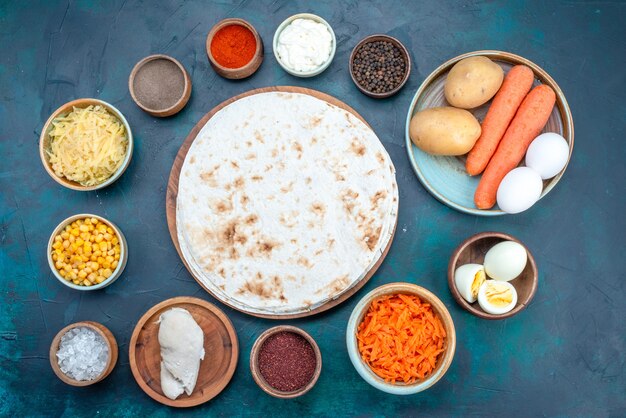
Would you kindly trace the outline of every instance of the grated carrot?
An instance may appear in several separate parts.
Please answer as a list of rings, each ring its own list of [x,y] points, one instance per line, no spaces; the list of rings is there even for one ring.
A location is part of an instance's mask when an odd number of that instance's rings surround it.
[[[374,373],[389,382],[411,384],[430,375],[436,367],[438,355],[445,350],[446,332],[440,319],[434,312],[430,304],[422,302],[416,295],[395,294],[383,296],[373,300],[367,313],[358,328],[356,336],[361,357]]]

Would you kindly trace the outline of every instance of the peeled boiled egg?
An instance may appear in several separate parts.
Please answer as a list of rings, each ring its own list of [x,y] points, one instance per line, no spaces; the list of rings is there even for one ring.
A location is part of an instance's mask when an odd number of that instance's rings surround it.
[[[483,310],[488,313],[498,315],[506,313],[512,310],[517,305],[517,293],[515,287],[508,282],[504,282],[492,280],[486,280],[481,286],[478,293],[478,303]]]
[[[454,276],[456,287],[462,297],[470,303],[474,303],[477,299],[478,291],[483,282],[486,280],[485,272],[483,266],[479,264],[466,264],[457,268]]]
[[[503,241],[493,246],[486,254],[484,260],[484,268],[487,275],[491,278],[500,281],[509,281],[514,279],[520,275],[526,266],[527,262],[527,253],[525,248],[519,243],[512,241]]]
[[[554,177],[564,168],[567,163],[569,155],[569,147],[567,141],[560,135],[556,133],[545,133],[540,135],[532,142],[527,151],[525,163],[527,167],[531,168],[537,172],[544,180]]]
[[[498,188],[497,193],[497,203],[502,211],[512,214],[519,213],[528,209],[540,198],[543,187],[541,176],[537,172],[530,168],[526,167],[518,167],[509,172],[503,179]]]

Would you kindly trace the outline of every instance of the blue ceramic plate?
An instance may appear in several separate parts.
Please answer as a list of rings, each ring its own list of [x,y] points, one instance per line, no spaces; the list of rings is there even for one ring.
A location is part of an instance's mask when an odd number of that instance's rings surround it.
[[[555,132],[563,136],[569,144],[571,158],[574,141],[574,128],[570,109],[562,92],[554,80],[541,68],[532,62],[522,57],[509,53],[498,51],[477,51],[461,55],[450,60],[439,67],[426,78],[415,94],[408,111],[405,130],[406,143],[408,155],[416,175],[425,188],[436,198],[443,203],[461,212],[482,216],[494,216],[506,214],[496,206],[489,210],[481,210],[476,208],[473,201],[474,193],[479,181],[480,176],[470,177],[465,170],[465,156],[457,157],[433,156],[422,151],[413,144],[409,135],[409,126],[412,116],[418,111],[428,108],[442,106],[449,106],[444,95],[444,84],[447,74],[454,64],[465,58],[473,56],[485,56],[497,63],[507,72],[514,65],[523,64],[531,68],[535,74],[535,85],[546,84],[556,92],[556,104],[543,132]],[[558,182],[565,171],[566,167],[558,175],[544,182],[544,188],[540,198],[544,197]],[[471,111],[481,123],[491,102]]]

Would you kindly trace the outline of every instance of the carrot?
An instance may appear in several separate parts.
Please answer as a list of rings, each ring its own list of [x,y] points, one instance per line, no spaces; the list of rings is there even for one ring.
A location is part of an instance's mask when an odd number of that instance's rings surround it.
[[[473,176],[482,173],[490,160],[522,101],[531,89],[534,78],[534,73],[530,68],[524,65],[516,65],[508,72],[487,113],[481,127],[482,131],[478,140],[468,155],[466,163],[466,169],[469,175]]]
[[[379,376],[389,382],[402,382],[410,384],[431,374],[436,366],[438,357],[444,350],[446,332],[439,317],[434,312],[430,304],[424,303],[415,295],[396,294],[398,295],[385,295],[374,300],[357,330],[357,338],[359,351],[364,362]]]
[[[548,120],[554,106],[556,98],[554,92],[548,85],[538,85],[524,99],[510,125],[507,129],[495,153],[488,164],[480,180],[474,196],[474,201],[478,209],[490,209],[496,202],[497,189],[505,175],[518,166],[530,144],[539,134]]]

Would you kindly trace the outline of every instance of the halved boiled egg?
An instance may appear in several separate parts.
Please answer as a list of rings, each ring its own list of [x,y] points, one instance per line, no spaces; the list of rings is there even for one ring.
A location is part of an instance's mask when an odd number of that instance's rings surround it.
[[[474,303],[477,299],[479,289],[485,280],[486,280],[485,271],[482,265],[478,264],[468,264],[460,266],[456,269],[454,277],[456,286],[461,296],[470,303]]]
[[[498,315],[506,313],[512,310],[517,305],[517,293],[515,287],[508,282],[497,281],[495,280],[486,280],[481,286],[478,292],[478,303],[483,310],[488,313]]]

